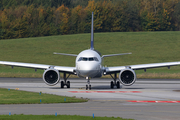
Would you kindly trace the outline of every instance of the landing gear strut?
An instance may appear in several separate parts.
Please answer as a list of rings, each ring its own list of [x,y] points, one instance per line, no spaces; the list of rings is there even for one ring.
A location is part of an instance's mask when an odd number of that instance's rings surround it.
[[[66,84],[67,88],[70,88],[70,81],[67,81],[68,77],[69,79],[70,73],[66,78],[66,73],[64,73],[63,77],[64,81],[61,81],[61,88],[65,88],[64,87]]]
[[[86,89],[87,91],[88,89],[91,90],[90,79],[89,77],[86,77],[87,82]]]
[[[120,83],[121,82],[117,81],[117,72],[116,74],[115,72],[114,77],[110,74],[110,75],[113,79],[115,81],[111,81],[110,86],[112,88],[114,88],[114,86],[117,86],[117,88],[120,88]]]

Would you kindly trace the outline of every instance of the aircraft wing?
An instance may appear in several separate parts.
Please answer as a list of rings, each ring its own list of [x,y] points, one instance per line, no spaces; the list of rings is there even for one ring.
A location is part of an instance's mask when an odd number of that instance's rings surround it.
[[[105,70],[106,74],[115,73],[115,72],[119,72],[124,69],[129,68],[134,70],[147,69],[153,68],[166,67],[175,66],[180,65],[180,64],[179,60],[178,62],[173,62],[159,63],[145,64],[133,65],[123,66],[109,67],[105,67]]]
[[[14,67],[14,66],[21,67],[29,68],[40,69],[44,69],[45,70],[51,67],[52,67],[60,72],[65,72],[74,74],[73,69],[74,71],[75,67],[71,67],[59,66],[49,65],[39,64],[27,63],[15,62],[1,61],[0,60],[0,64],[6,65]]]

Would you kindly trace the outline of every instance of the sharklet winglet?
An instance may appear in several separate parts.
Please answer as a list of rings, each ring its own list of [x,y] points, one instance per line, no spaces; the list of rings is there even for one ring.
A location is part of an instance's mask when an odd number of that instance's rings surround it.
[[[89,49],[94,50],[94,36],[93,23],[93,15],[94,13],[92,11],[92,16],[91,29],[91,48]]]

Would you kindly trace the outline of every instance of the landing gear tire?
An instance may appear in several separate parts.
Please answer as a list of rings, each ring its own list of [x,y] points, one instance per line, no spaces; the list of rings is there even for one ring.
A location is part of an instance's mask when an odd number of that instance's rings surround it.
[[[91,90],[91,85],[89,85],[89,90]]]
[[[87,89],[91,90],[91,85],[86,85],[86,90],[89,90]]]
[[[120,83],[121,82],[117,81],[117,88],[120,88]]]
[[[61,88],[64,88],[64,81],[61,81]]]
[[[67,88],[70,88],[70,81],[67,81]]]
[[[110,86],[113,90],[114,87],[114,85],[113,81],[111,81]]]

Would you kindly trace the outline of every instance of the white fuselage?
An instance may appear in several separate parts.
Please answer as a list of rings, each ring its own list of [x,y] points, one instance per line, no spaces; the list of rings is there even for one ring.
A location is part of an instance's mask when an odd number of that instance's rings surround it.
[[[76,72],[79,77],[91,77],[89,78],[101,77],[102,75],[102,63],[101,65],[102,61],[101,56],[98,52],[94,50],[88,49],[89,50],[85,50],[78,54],[78,56],[76,58]]]

